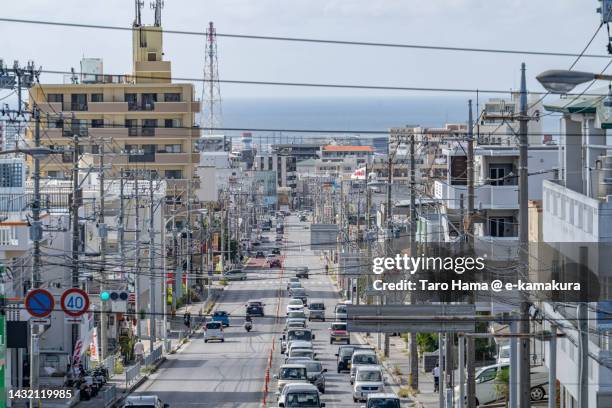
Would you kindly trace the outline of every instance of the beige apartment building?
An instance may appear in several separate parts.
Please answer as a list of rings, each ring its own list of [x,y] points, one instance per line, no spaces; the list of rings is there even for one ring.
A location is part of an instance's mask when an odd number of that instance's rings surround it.
[[[195,171],[200,156],[194,148],[201,132],[195,125],[195,116],[200,110],[200,103],[195,101],[193,84],[172,82],[170,61],[163,61],[163,32],[160,26],[135,26],[133,33],[133,73],[126,75],[103,75],[102,60],[86,59],[82,61],[80,83],[56,84],[38,84],[31,89],[31,102],[37,105],[41,112],[42,124],[41,141],[45,146],[66,147],[72,144],[74,135],[78,135],[83,164],[97,166],[103,151],[107,177],[116,177],[121,169],[128,171],[136,169],[150,171],[167,181],[169,194],[176,188],[184,191],[188,180],[196,176]],[[42,176],[52,178],[69,178],[72,165],[72,153],[56,155],[41,163]],[[33,139],[33,129],[29,129],[28,138]]]

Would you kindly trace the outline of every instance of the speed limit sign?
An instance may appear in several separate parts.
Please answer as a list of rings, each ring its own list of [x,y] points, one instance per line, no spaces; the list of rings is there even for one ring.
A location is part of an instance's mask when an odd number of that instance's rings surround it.
[[[86,292],[78,288],[72,288],[67,290],[62,294],[61,299],[61,306],[63,311],[68,315],[73,317],[77,317],[82,315],[88,310],[90,302],[89,303],[89,298]]]

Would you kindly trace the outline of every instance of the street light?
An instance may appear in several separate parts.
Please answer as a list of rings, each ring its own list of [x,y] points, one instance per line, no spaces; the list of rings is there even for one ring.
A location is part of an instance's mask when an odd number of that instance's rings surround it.
[[[535,77],[542,85],[547,90],[552,93],[559,94],[567,94],[578,85],[595,80],[612,80],[612,75],[605,75],[579,71],[559,70],[548,70]]]
[[[52,149],[45,147],[33,147],[29,148],[17,149],[11,150],[7,150],[0,152],[0,154],[4,155],[11,154],[19,154],[19,153],[28,155],[34,158],[34,159],[43,160],[53,154],[61,154],[64,152],[57,150]]]

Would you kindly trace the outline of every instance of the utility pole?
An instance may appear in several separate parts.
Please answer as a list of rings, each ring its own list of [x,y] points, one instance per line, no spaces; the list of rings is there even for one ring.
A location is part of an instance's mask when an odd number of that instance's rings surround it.
[[[588,305],[584,301],[577,304],[577,324],[579,331],[578,347],[579,370],[578,401],[578,408],[588,408],[589,404],[589,392],[588,388],[589,384],[589,372],[588,368],[589,362],[589,334]],[[588,246],[581,246],[579,249],[579,256],[581,275],[584,276],[587,274],[586,266],[588,265]]]
[[[135,242],[136,246],[134,262],[134,276],[135,296],[135,306],[137,318],[137,336],[140,340],[142,335],[141,320],[141,310],[142,304],[140,296],[140,255],[140,205],[139,194],[138,177],[141,175],[135,171],[134,173],[134,180],[133,189],[135,196]]]
[[[80,243],[79,222],[80,193],[78,176],[79,168],[78,169],[80,148],[78,136],[74,134],[73,139],[73,162],[72,177],[73,181],[71,214],[72,218],[72,268],[71,275],[72,287],[79,288],[79,247]],[[74,352],[75,347],[80,335],[79,330],[79,324],[72,324],[72,346],[71,350]]]
[[[40,242],[42,238],[42,224],[40,220],[41,199],[40,192],[40,160],[34,155],[34,198],[32,208],[32,224],[30,228],[30,235],[33,242],[32,281],[32,289],[39,288],[41,283],[41,259]],[[39,388],[39,325],[30,323],[30,338],[31,342],[30,349],[30,388],[34,390]],[[35,133],[34,135],[35,147],[40,147],[40,111],[35,104],[33,110],[33,114],[35,122]],[[32,398],[30,401],[31,406],[37,400]]]
[[[520,108],[519,123],[519,239],[520,245],[519,278],[526,278],[528,270],[528,224],[529,220],[528,213],[528,120],[527,97],[525,63],[522,63],[521,70]],[[519,396],[520,408],[529,408],[530,402],[530,341],[528,337],[522,337],[519,341]],[[520,333],[525,334],[530,332],[529,298],[528,293],[522,292],[520,308]]]
[[[191,175],[192,171],[192,167],[190,164],[189,173],[190,171],[190,176],[188,180],[187,199],[187,239],[186,280],[186,286],[187,304],[191,304],[190,286],[192,270],[192,255],[193,251],[192,232],[192,224],[191,220],[192,214],[192,180]],[[190,148],[190,158],[193,155]]]
[[[106,256],[107,234],[107,230],[105,222],[105,213],[104,162],[104,143],[102,140],[99,144],[99,175],[98,173],[100,203],[99,207],[98,224],[98,228],[100,240],[100,248],[101,276],[103,284],[106,284]],[[102,312],[100,316],[100,341],[101,345],[100,350],[100,361],[103,361],[107,357],[108,337],[107,327],[108,323],[108,308],[107,306],[108,302],[101,302]]]
[[[387,167],[387,185],[386,198],[385,223],[387,236],[385,238],[385,253],[388,258],[391,252],[392,226],[391,206],[392,186],[392,162],[395,154],[391,155],[389,151]],[[384,333],[384,351],[383,353],[385,357],[389,357],[390,339],[390,333]],[[385,304],[387,303],[386,294],[385,296]]]
[[[154,221],[155,207],[153,185],[153,173],[149,173],[149,197],[150,201],[149,220],[149,255],[150,287],[149,291],[150,301],[150,328],[151,332],[150,337],[150,352],[154,349],[156,338],[156,292],[157,288],[156,283],[155,258],[155,245],[154,247],[155,239],[155,226]],[[161,279],[165,279],[165,275],[164,277]]]
[[[125,235],[124,220],[125,216],[124,197],[124,170],[122,167],[120,170],[120,204],[118,220],[119,250],[120,260],[121,274],[125,273],[125,240],[124,242]]]
[[[468,100],[468,107],[469,110],[467,136],[468,136],[467,157],[467,219],[462,219],[463,229],[467,236],[467,240],[470,251],[474,250],[474,228],[473,219],[475,210],[474,163],[474,145],[475,141],[473,135],[473,123],[472,100]],[[474,339],[469,336],[463,340],[466,344],[467,394],[468,407],[475,406],[475,346]],[[471,293],[468,301],[473,304],[475,299]],[[460,387],[463,392],[464,383],[461,382]],[[463,208],[463,197],[461,197],[461,204]],[[459,370],[464,370],[462,365]]]
[[[416,177],[415,154],[415,136],[413,132],[410,136],[410,199],[410,256],[415,257],[417,252],[416,235],[417,218],[416,209]],[[418,363],[418,354],[417,335],[414,331],[409,334],[410,340],[410,385],[414,391],[418,389],[419,376]],[[413,292],[410,295],[410,303],[415,304],[416,300]]]
[[[172,313],[174,314],[176,311],[177,302],[177,298],[179,298],[182,287],[182,264],[183,263],[179,262],[177,228],[176,229],[177,201],[177,191],[176,186],[174,186],[173,203],[172,229],[173,239],[173,246],[174,268],[172,292]]]

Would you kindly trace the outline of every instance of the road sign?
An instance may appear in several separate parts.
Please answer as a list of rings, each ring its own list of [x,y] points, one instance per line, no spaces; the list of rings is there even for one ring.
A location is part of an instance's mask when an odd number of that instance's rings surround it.
[[[61,306],[63,311],[68,315],[72,317],[78,317],[84,314],[88,310],[90,302],[89,303],[89,298],[86,292],[78,288],[70,288],[63,293],[61,297]]]
[[[30,318],[30,323],[34,324],[47,325],[51,324],[51,322],[49,318],[32,318],[31,320]]]
[[[82,323],[83,320],[81,316],[77,317],[67,316],[65,318],[65,323],[70,324],[78,324]]]
[[[24,303],[26,308],[30,315],[34,317],[39,318],[47,317],[52,312],[55,305],[55,301],[53,295],[46,290],[42,289],[34,289],[29,292],[26,297]]]
[[[397,304],[395,305],[347,305],[347,328],[348,332],[400,333],[417,332],[462,332],[469,333],[475,331],[475,306],[468,304],[425,304],[403,305]]]

